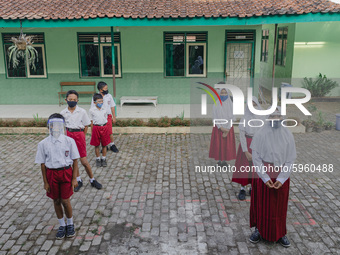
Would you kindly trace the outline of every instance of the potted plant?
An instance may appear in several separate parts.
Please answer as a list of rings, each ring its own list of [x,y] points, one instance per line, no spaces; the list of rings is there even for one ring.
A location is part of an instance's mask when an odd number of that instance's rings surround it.
[[[33,37],[35,36],[26,36],[26,34],[23,34],[21,22],[20,23],[21,29],[20,34],[18,38],[12,37],[11,40],[14,44],[8,48],[8,50],[9,62],[12,63],[13,68],[16,68],[19,64],[20,63],[19,59],[25,60],[25,56],[27,60],[27,64],[34,70],[36,70],[35,62],[38,61],[38,54],[37,50],[33,47]]]
[[[319,112],[318,117],[318,122],[317,120],[316,125],[315,127],[317,132],[322,132],[324,129],[324,120],[322,114],[322,112]]]
[[[303,122],[303,124],[306,128],[306,131],[307,133],[312,132],[314,128],[316,123],[314,122],[316,121],[311,120],[307,120]]]
[[[333,128],[334,124],[331,122],[326,122],[324,125],[325,129],[327,130],[331,130]]]

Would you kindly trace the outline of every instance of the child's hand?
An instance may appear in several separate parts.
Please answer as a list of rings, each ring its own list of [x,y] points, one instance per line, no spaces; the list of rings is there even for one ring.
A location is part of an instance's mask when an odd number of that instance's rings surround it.
[[[74,188],[78,186],[78,183],[76,178],[74,179],[72,179],[72,190],[74,190]]]
[[[116,117],[113,117],[112,119],[112,123],[115,124],[116,122]]]
[[[48,183],[44,183],[44,188],[48,194],[50,191],[50,187]]]

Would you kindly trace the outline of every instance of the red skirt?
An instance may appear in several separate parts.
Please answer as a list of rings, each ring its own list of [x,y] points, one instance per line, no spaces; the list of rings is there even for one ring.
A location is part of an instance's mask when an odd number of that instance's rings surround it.
[[[210,149],[209,154],[209,158],[213,158],[216,160],[227,161],[234,160],[236,157],[236,151],[235,138],[233,126],[229,131],[227,137],[222,137],[222,131],[215,126],[213,129],[211,137]]]
[[[280,189],[268,188],[262,180],[261,178],[254,178],[252,184],[251,200],[250,213],[250,227],[257,227],[262,238],[268,241],[276,242],[287,233],[286,224],[290,183],[290,179],[287,180]],[[279,173],[280,172],[267,172],[274,184]],[[265,166],[269,166],[269,163],[264,163]]]
[[[232,182],[235,182],[240,184],[243,186],[247,186],[245,185],[251,184],[253,178],[253,174],[250,170],[252,169],[250,168],[246,168],[244,167],[250,166],[249,162],[245,154],[242,149],[241,144],[239,144],[239,148],[238,148],[236,160],[235,162],[236,172],[234,172],[232,178]],[[252,154],[252,149],[251,151],[250,146],[252,139],[253,138],[248,137],[246,137],[248,152]]]

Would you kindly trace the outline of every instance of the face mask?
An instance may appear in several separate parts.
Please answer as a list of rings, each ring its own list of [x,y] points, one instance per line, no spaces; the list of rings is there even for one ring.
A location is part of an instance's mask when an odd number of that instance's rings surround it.
[[[104,103],[97,103],[97,105],[96,103],[97,107],[101,108],[103,104]]]
[[[77,102],[75,101],[67,101],[68,106],[71,108],[75,107],[77,104]]]
[[[270,122],[271,127],[275,129],[277,129],[281,127],[281,122],[283,121],[279,120],[274,120],[272,123]]]
[[[224,101],[228,99],[228,95],[220,95],[221,100]]]
[[[101,92],[105,95],[108,94],[108,90],[104,90]]]

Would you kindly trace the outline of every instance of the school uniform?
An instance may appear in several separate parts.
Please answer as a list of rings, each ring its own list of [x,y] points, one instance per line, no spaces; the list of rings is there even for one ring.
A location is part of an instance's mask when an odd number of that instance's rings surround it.
[[[87,156],[86,145],[86,140],[84,130],[85,127],[90,125],[91,123],[86,111],[82,108],[78,106],[76,106],[75,110],[71,113],[68,108],[63,109],[60,114],[65,118],[65,123],[67,134],[67,135],[75,140],[81,159],[82,158]]]
[[[112,113],[111,109],[112,107],[116,107],[116,105],[113,98],[111,94],[107,94],[103,96],[103,104],[102,109],[103,107],[106,109],[107,115],[107,124],[106,126],[108,130],[110,136],[113,132],[112,131]],[[95,105],[93,100],[92,98],[91,104],[91,108],[95,107]]]
[[[230,95],[226,100],[222,102],[222,106],[218,101],[217,105],[213,105],[213,119],[223,119],[228,120],[228,124],[216,124],[212,131],[210,146],[209,154],[209,158],[212,158],[216,160],[223,161],[228,161],[232,160],[236,158],[236,145],[235,140],[234,129],[231,125],[230,120],[236,120],[232,112],[233,108],[232,103]],[[230,130],[228,131],[227,137],[223,137],[223,132],[219,129],[222,127]]]
[[[90,119],[93,123],[92,135],[91,138],[90,145],[94,146],[98,146],[101,144],[103,147],[108,145],[111,141],[109,132],[107,126],[108,121],[107,116],[107,112],[103,105],[99,110],[96,106],[93,106],[89,111],[89,115]]]
[[[80,158],[80,157],[75,141],[71,138],[64,135],[60,135],[57,139],[50,135],[39,143],[35,160],[35,163],[40,164],[45,164],[46,168],[46,175],[48,183],[50,187],[50,191],[45,194],[52,199],[66,199],[70,198],[73,193],[72,186],[73,171],[72,167],[73,163],[73,160]]]
[[[286,235],[287,231],[286,226],[290,181],[291,167],[296,158],[296,150],[294,138],[291,132],[285,127],[280,126],[276,129],[267,124],[256,133],[251,144],[253,164],[257,167],[257,178],[253,178],[253,183],[256,187],[256,192],[252,191],[251,195],[250,218],[250,227],[256,226],[262,238],[268,241],[276,242]],[[283,184],[280,189],[268,188],[265,183],[270,180],[273,182],[279,181]],[[274,166],[280,171],[270,170],[264,171],[264,167]],[[282,166],[286,167],[285,171],[282,171]]]
[[[252,166],[252,162],[249,162],[245,154],[245,152],[253,153],[250,147],[254,134],[261,129],[260,125],[261,125],[260,121],[252,121],[252,125],[257,127],[249,126],[247,121],[257,119],[264,121],[268,116],[259,116],[254,114],[250,112],[249,108],[247,106],[244,118],[241,119],[240,123],[245,123],[245,125],[239,123],[239,129],[240,143],[238,148],[237,153],[235,164],[236,171],[233,174],[232,178],[232,182],[235,182],[245,186],[252,183],[252,180],[255,173],[250,171],[245,171],[247,168]],[[258,111],[263,109],[259,103],[257,98],[253,96],[252,101],[256,103]]]

